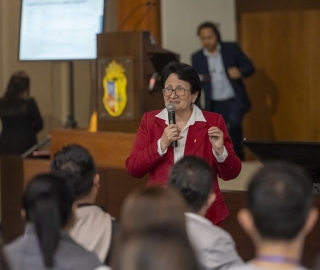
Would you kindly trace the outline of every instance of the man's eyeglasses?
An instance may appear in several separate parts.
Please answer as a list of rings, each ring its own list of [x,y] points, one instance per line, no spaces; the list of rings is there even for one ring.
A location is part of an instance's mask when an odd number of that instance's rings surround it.
[[[181,86],[179,86],[174,89],[171,87],[167,87],[161,90],[163,91],[163,95],[167,97],[171,96],[173,91],[175,92],[175,96],[176,95],[180,97],[180,96],[184,96],[186,91],[190,91],[190,89],[186,89]]]

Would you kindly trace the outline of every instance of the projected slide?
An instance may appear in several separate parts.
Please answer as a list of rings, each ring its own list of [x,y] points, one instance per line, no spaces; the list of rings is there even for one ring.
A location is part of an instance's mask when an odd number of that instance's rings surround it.
[[[103,26],[104,0],[22,0],[20,34],[19,60],[63,60],[92,59],[96,59],[96,35],[102,32]]]

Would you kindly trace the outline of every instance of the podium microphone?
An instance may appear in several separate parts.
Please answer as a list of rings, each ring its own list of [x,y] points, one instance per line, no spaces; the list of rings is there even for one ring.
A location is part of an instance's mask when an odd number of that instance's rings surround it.
[[[149,81],[149,92],[153,92],[155,86],[157,79],[156,81],[158,74],[156,71],[155,73],[153,73]]]
[[[173,103],[169,103],[166,107],[168,112],[168,116],[169,124],[176,124],[175,115],[175,105]],[[173,141],[171,144],[171,147],[175,148],[175,147],[179,146],[178,145],[177,141]]]

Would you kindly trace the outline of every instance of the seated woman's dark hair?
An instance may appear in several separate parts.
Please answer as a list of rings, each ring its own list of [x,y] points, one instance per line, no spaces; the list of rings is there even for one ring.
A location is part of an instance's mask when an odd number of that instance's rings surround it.
[[[58,245],[59,240],[60,230],[68,224],[72,215],[72,207],[74,200],[74,195],[71,188],[63,178],[49,174],[40,174],[32,179],[28,184],[23,195],[23,207],[26,213],[26,217],[27,221],[33,224],[37,235],[42,253],[45,266],[49,268],[53,267],[54,258],[54,254]]]
[[[80,145],[76,144],[72,144],[64,147],[55,154],[52,160],[51,165],[51,173],[66,178],[70,182],[75,194],[77,200],[89,194],[92,189],[94,176],[98,172],[92,156],[87,149]]]

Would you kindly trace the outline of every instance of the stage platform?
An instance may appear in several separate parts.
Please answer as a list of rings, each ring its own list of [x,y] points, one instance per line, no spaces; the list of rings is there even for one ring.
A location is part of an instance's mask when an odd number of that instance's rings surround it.
[[[219,185],[221,190],[238,191],[245,191],[247,190],[247,186],[251,178],[255,173],[262,165],[259,161],[253,160],[249,161],[243,161],[242,164],[242,169],[238,177],[234,179],[229,181],[225,181],[221,179],[219,179]]]

